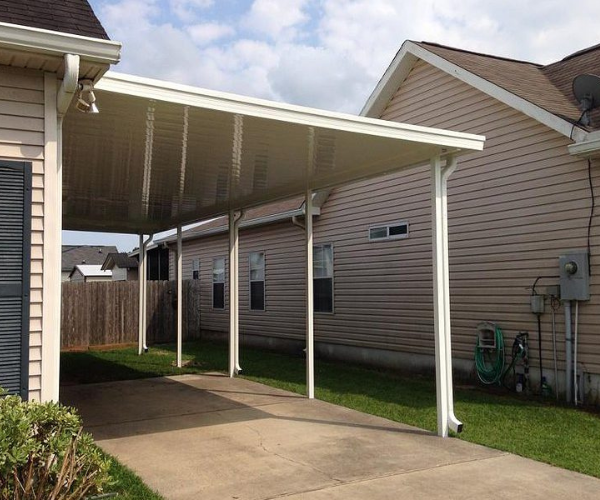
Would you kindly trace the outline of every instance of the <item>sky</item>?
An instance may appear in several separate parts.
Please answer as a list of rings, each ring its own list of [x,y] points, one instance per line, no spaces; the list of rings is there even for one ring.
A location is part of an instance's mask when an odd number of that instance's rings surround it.
[[[600,17],[600,3],[596,0],[580,0],[577,4],[556,0],[89,0],[111,39],[123,42],[122,60],[113,70],[217,90],[337,111],[358,113],[403,42],[407,39],[434,42],[470,50],[547,64],[583,48],[600,43],[597,21]],[[112,235],[103,233],[81,233],[64,231],[63,238],[65,244],[116,244],[123,252],[137,246],[137,236]]]

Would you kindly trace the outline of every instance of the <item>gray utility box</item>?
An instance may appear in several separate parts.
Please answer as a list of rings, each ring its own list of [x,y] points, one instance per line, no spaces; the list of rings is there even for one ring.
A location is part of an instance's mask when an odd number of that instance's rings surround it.
[[[561,300],[589,300],[590,296],[589,285],[589,268],[588,255],[586,251],[569,251],[559,257],[560,290]]]

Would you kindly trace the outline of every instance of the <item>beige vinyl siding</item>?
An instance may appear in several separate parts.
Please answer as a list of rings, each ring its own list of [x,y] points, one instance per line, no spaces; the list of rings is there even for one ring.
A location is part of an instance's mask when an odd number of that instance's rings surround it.
[[[502,326],[509,346],[516,332],[529,330],[532,364],[538,364],[536,317],[529,312],[529,288],[537,276],[558,275],[558,256],[567,249],[585,249],[590,200],[586,161],[568,155],[569,139],[424,62],[418,62],[385,110],[381,118],[486,135],[485,151],[460,158],[458,168],[449,181],[449,236],[453,354],[472,361],[476,326],[482,320],[496,321]],[[434,354],[431,263],[431,217],[429,170],[427,166],[412,171],[363,182],[332,191],[315,226],[317,241],[331,241],[334,245],[335,275],[335,316],[317,318],[316,340],[360,346],[378,347],[413,353]],[[579,359],[587,372],[600,374],[600,287],[599,228],[595,219],[592,229],[592,300],[580,307]],[[410,238],[394,241],[368,242],[368,225],[408,220],[410,227]],[[551,317],[549,303],[542,319],[543,353],[547,372],[551,372]],[[564,323],[562,308],[557,314],[559,360],[564,360]],[[592,172],[595,191],[600,194],[600,165],[594,165]],[[558,279],[538,283],[542,288]]]
[[[42,304],[43,273],[44,185],[44,82],[42,72],[3,67],[0,71],[0,158],[7,160],[31,161],[33,169],[31,259],[30,356],[30,366],[29,395],[30,399],[39,400],[41,387]]]
[[[240,278],[239,293],[240,315],[240,333],[247,335],[264,335],[272,337],[295,339],[304,339],[305,311],[304,232],[289,221],[260,227],[240,230]],[[222,234],[183,243],[183,279],[192,279],[192,261],[200,258],[201,317],[202,330],[229,331],[228,244],[228,234]],[[250,252],[265,252],[265,311],[249,310],[249,265],[248,260]],[[215,257],[226,257],[225,302],[225,310],[213,310],[212,305],[212,262]],[[170,275],[174,280],[174,247],[170,249]]]

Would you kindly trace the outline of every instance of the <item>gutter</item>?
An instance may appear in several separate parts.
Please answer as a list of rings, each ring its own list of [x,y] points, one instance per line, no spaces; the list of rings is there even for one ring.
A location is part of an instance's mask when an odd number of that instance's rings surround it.
[[[61,58],[66,54],[76,54],[86,61],[108,65],[117,63],[120,59],[121,43],[112,41],[42,29],[0,22],[0,48],[57,56]]]
[[[571,155],[586,158],[590,158],[600,156],[600,130],[586,134],[582,140],[568,146],[568,150]]]
[[[287,220],[296,218],[304,215],[304,207],[302,207],[291,211],[283,212],[249,220],[244,220],[240,222],[239,227],[241,229],[249,228]],[[198,232],[187,236],[182,236],[182,241],[186,241],[229,232],[228,231],[228,227],[225,225]],[[159,240],[155,243],[159,244],[164,242],[168,244],[176,241],[176,237],[170,236],[162,240]],[[314,206],[313,211],[313,215],[320,215],[320,209]]]

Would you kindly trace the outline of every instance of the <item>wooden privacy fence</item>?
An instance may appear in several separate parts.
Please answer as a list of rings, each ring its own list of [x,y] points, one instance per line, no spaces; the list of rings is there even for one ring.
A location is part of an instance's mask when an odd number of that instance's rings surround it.
[[[66,349],[85,348],[92,346],[138,343],[138,331],[139,283],[135,281],[110,281],[108,282],[74,283],[66,282],[62,284],[62,323],[61,327],[62,347]],[[147,281],[147,343],[176,342],[176,281]],[[185,280],[183,284],[183,340],[200,337],[200,289],[198,280]]]

